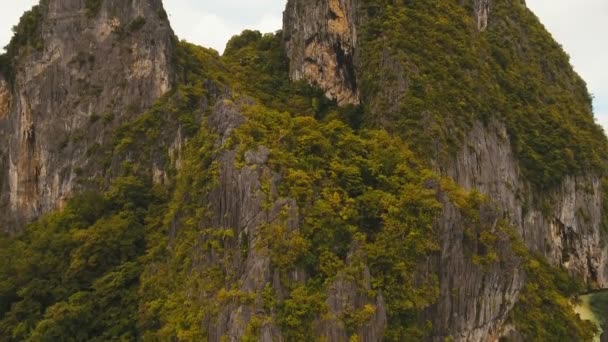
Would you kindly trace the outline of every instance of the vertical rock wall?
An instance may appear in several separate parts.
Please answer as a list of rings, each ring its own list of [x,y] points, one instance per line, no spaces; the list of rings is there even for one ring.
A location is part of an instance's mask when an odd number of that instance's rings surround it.
[[[510,139],[504,126],[496,121],[486,127],[479,122],[469,134],[465,145],[450,166],[446,168],[446,173],[466,189],[476,189],[488,195],[501,209],[520,234],[529,249],[544,256],[554,265],[562,265],[573,274],[593,285],[604,287],[608,286],[608,258],[605,245],[601,236],[602,206],[602,192],[600,179],[593,174],[565,178],[559,187],[542,194],[535,193],[521,173],[511,147]],[[545,210],[538,209],[542,200],[554,204]]]
[[[48,0],[40,3],[42,18],[40,26],[41,49],[22,48],[12,63],[15,75],[10,92],[11,101],[7,113],[1,105],[0,131],[6,142],[0,148],[3,158],[0,167],[7,194],[0,205],[3,210],[1,221],[4,231],[13,231],[29,220],[60,206],[74,191],[78,174],[87,168],[87,150],[107,140],[110,132],[126,119],[140,112],[170,88],[172,83],[172,65],[173,35],[160,0],[138,0],[134,1],[102,0],[99,8],[88,8],[84,0]],[[0,101],[5,98],[4,92],[0,92]]]
[[[8,170],[7,166],[8,164],[8,152],[6,148],[9,142],[9,137],[6,135],[0,135],[0,213],[8,213],[9,194],[8,177],[7,178]],[[0,122],[4,120],[8,117],[10,109],[11,95],[9,84],[5,80],[1,73],[0,76]],[[0,221],[0,230],[4,230],[2,225],[2,221]]]
[[[476,250],[475,244],[469,241],[471,232],[465,232],[469,225],[463,218],[461,212],[450,203],[445,200],[443,213],[437,224],[441,238],[441,251],[435,267],[438,272],[440,288],[440,296],[436,305],[428,311],[426,318],[433,323],[433,341],[442,342],[450,338],[455,341],[493,341],[499,338],[509,313],[515,305],[520,291],[524,284],[524,273],[521,267],[521,259],[512,251],[510,239],[498,231],[497,223],[502,213],[490,208],[483,208],[481,220],[493,227],[491,233],[497,235],[496,253],[500,262],[485,265],[473,262],[472,255]]]
[[[551,264],[564,267],[572,274],[594,286],[607,287],[608,283],[607,273],[608,261],[605,245],[601,236],[601,189],[599,179],[593,175],[566,178],[560,187],[542,196],[554,204],[546,213],[537,208],[539,199],[522,176],[504,125],[495,121],[488,125],[477,123],[470,132],[462,149],[444,171],[461,186],[470,190],[477,190],[489,196],[500,212],[519,233],[530,250],[546,257]],[[449,206],[439,224],[445,229],[442,234],[441,271],[442,296],[434,314],[441,318],[435,330],[438,337],[451,336],[460,341],[485,341],[486,336],[494,336],[497,340],[503,332],[503,325],[518,296],[523,285],[525,276],[518,264],[502,264],[483,271],[462,257],[462,226],[454,223]],[[466,289],[466,294],[456,298],[445,287],[455,283],[457,288]],[[517,258],[506,258],[515,262]]]
[[[269,149],[261,145],[257,150],[246,151],[244,159],[245,165],[241,168],[237,167],[235,150],[222,151],[217,159],[219,183],[209,194],[211,217],[209,226],[216,229],[230,229],[237,238],[234,244],[226,247],[232,257],[222,266],[226,268],[226,282],[237,284],[240,293],[255,294],[260,299],[266,286],[270,286],[278,298],[284,299],[290,291],[284,287],[279,270],[272,266],[270,256],[259,244],[261,237],[260,230],[263,226],[276,224],[286,227],[288,231],[297,231],[303,223],[295,199],[279,196],[280,175],[273,171],[268,164]],[[362,275],[363,288],[347,276],[339,277],[329,285],[326,302],[329,313],[314,322],[315,335],[328,341],[348,341],[350,335],[340,317],[350,310],[372,304],[376,309],[370,320],[356,331],[364,341],[381,341],[387,323],[386,310],[382,294],[374,298],[366,294],[372,288],[369,270],[365,269]],[[248,304],[232,302],[220,308],[218,316],[205,323],[209,341],[240,341],[246,334],[247,328],[254,317],[275,314],[265,311],[262,301],[257,300]],[[218,145],[222,144],[229,138],[232,131],[240,126],[244,121],[240,106],[249,103],[235,103],[224,98],[216,104],[208,121],[211,128],[219,134]],[[275,322],[280,321],[274,317],[261,326],[259,339],[264,342],[283,341],[284,337]],[[287,276],[290,284],[305,284],[308,277],[304,270],[294,269]],[[216,267],[220,264],[219,257],[205,256],[202,267]],[[262,183],[270,184],[267,192],[262,190]]]
[[[359,98],[355,72],[354,54],[357,45],[356,2],[349,0],[330,0],[326,1],[299,0],[288,2],[284,15],[283,30],[288,58],[290,59],[290,75],[293,80],[305,80],[318,86],[325,91],[328,98],[333,99],[342,105],[359,103]]]

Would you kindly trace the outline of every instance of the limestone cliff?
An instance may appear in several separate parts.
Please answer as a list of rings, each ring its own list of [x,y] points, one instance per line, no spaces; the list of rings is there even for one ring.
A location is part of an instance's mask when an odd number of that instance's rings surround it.
[[[268,147],[261,145],[255,150],[249,150],[244,153],[243,167],[238,167],[239,150],[221,151],[217,157],[217,176],[219,180],[206,196],[210,207],[210,218],[202,224],[216,230],[229,230],[235,238],[225,240],[226,252],[223,256],[193,251],[195,257],[199,258],[197,274],[205,281],[209,281],[209,270],[218,267],[227,271],[223,286],[234,287],[234,291],[258,298],[252,302],[235,300],[223,305],[212,297],[209,306],[218,306],[218,313],[204,320],[204,328],[207,332],[206,337],[209,341],[240,341],[245,338],[254,338],[263,342],[282,341],[293,339],[276,324],[283,318],[274,310],[269,310],[264,298],[270,290],[283,300],[291,296],[290,286],[306,284],[307,279],[313,277],[306,270],[294,267],[286,274],[276,263],[270,247],[261,247],[268,243],[265,230],[270,226],[286,228],[278,234],[299,234],[304,221],[295,198],[281,196],[282,176],[271,168],[269,157],[271,153]],[[312,336],[330,341],[347,341],[353,333],[342,321],[342,317],[365,306],[373,307],[374,311],[354,332],[365,341],[381,341],[387,324],[386,307],[381,293],[375,297],[368,294],[372,291],[370,272],[365,266],[354,280],[350,274],[338,274],[327,287],[327,296],[324,302],[328,310],[327,315],[314,317],[314,330],[307,332]],[[208,120],[211,130],[218,134],[215,147],[224,146],[247,120],[241,111],[255,103],[250,99],[241,99],[233,103],[234,98],[219,98]],[[252,335],[251,328],[261,321],[263,322]],[[272,236],[280,241],[285,236]]]
[[[590,337],[589,327],[575,316],[568,299],[586,289],[608,286],[608,253],[604,242],[606,138],[594,121],[585,84],[572,70],[564,53],[521,0],[490,1],[288,0],[282,33],[265,35],[249,30],[231,39],[224,54],[175,40],[160,0],[43,0],[24,20],[0,65],[0,202],[2,230],[17,234],[24,224],[46,212],[20,235],[0,238],[0,334],[12,341],[77,335],[84,340],[138,339],[168,341],[496,341],[503,337],[551,340],[554,336]]]
[[[573,274],[580,276],[591,284],[601,287],[608,286],[608,261],[602,235],[602,190],[599,178],[593,174],[567,177],[560,185],[545,194],[555,204],[544,212],[539,208],[528,209],[528,203],[534,201],[530,185],[521,174],[510,146],[504,126],[496,123],[488,127],[476,126],[468,136],[467,147],[456,156],[454,163],[446,172],[465,188],[476,189],[488,194],[502,209],[517,229],[530,249],[542,254],[554,264],[563,266]]]
[[[114,1],[44,0],[30,13],[35,19],[35,30],[28,33],[37,46],[13,44],[10,64],[12,72],[10,86],[1,83],[0,131],[2,135],[0,174],[3,187],[1,207],[3,211],[1,222],[4,231],[13,231],[22,224],[61,205],[77,189],[76,179],[89,162],[87,151],[104,143],[110,132],[126,119],[137,114],[170,89],[174,75],[172,68],[173,35],[160,0]]]
[[[441,29],[432,36],[422,23],[436,15],[435,27],[440,26],[442,20],[464,10],[470,17],[459,30],[468,31],[471,26],[479,32],[473,42],[488,39],[492,45],[495,39],[515,39],[516,58],[528,63],[537,63],[531,51],[543,48],[530,43],[524,31],[506,32],[502,25],[510,20],[521,25],[529,16],[522,2],[460,1],[461,10],[453,6],[449,15],[437,6],[419,4],[394,5],[386,16],[379,20],[382,5],[358,1],[329,1],[322,4],[304,0],[290,0],[287,7],[284,31],[293,79],[304,78],[324,89],[330,98],[336,98],[334,89],[356,89],[369,114],[367,124],[386,127],[398,134],[404,134],[414,141],[424,140],[426,156],[439,172],[450,177],[463,187],[485,193],[519,233],[530,250],[543,255],[554,265],[563,267],[592,286],[608,287],[608,256],[602,230],[604,195],[599,174],[591,168],[576,174],[562,177],[556,185],[538,190],[522,171],[518,154],[513,149],[515,129],[504,125],[510,119],[497,102],[485,110],[496,112],[491,119],[468,118],[468,113],[455,117],[454,127],[468,121],[461,131],[450,126],[451,117],[445,111],[458,111],[456,107],[465,105],[466,99],[434,115],[432,101],[446,101],[457,95],[445,93],[445,97],[431,98],[429,94],[441,94],[442,81],[437,81],[437,69],[445,68],[458,53],[442,39],[435,41]],[[498,338],[524,284],[525,274],[514,257],[509,263],[481,271],[463,252],[468,249],[463,243],[464,224],[458,222],[458,215],[447,205],[437,224],[440,229],[442,247],[438,267],[442,294],[431,316],[435,319],[433,329],[437,342],[449,337],[459,341],[484,341]],[[462,73],[461,86],[465,87],[469,76],[481,83],[484,66],[470,60],[449,71],[452,75]],[[572,76],[571,66],[560,64],[560,73],[576,81],[565,81],[566,87],[575,90],[577,76]],[[400,132],[394,123],[404,117],[420,122]],[[332,23],[347,17],[341,35],[331,34]],[[359,58],[345,60],[341,49],[319,51],[318,46],[348,47],[347,55]],[[305,72],[311,70],[356,70],[349,78],[340,72]],[[556,87],[560,75],[544,80],[544,88]],[[592,118],[585,100],[581,100],[582,117]],[[412,20],[417,20],[417,31],[405,31]],[[425,108],[419,101],[428,95],[430,99]],[[440,59],[445,55],[443,62],[432,64],[431,60]],[[393,37],[401,34],[406,37],[399,41]],[[493,97],[481,90],[479,96]],[[438,11],[424,16],[421,11]],[[374,37],[373,44],[367,43],[370,35]],[[527,46],[529,52],[522,52],[522,46]],[[427,140],[416,132],[433,138]],[[336,14],[332,7],[343,9]],[[434,56],[425,50],[436,50]],[[451,39],[458,41],[459,37],[453,35]]]
[[[342,105],[359,103],[359,98],[354,66],[355,50],[357,43],[357,30],[355,10],[356,3],[349,1],[335,0],[321,2],[307,1],[289,1],[284,14],[284,32],[287,56],[290,60],[290,75],[293,80],[305,80],[314,84],[325,90],[327,97],[334,99]]]

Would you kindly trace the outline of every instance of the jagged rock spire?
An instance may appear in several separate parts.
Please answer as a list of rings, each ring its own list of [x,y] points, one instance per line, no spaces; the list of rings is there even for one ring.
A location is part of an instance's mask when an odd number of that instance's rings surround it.
[[[110,132],[126,119],[141,112],[172,87],[172,63],[174,36],[166,16],[161,0],[103,0],[90,2],[81,0],[42,0],[29,18],[35,21],[36,31],[20,33],[36,36],[12,50],[12,76],[10,94],[1,98],[12,98],[7,110],[0,108],[0,135],[3,139],[0,149],[0,185],[3,196],[0,200],[0,226],[2,230],[15,231],[27,221],[60,206],[78,187],[77,179],[91,160],[91,149],[108,139]],[[103,116],[109,118],[105,123],[95,119]]]

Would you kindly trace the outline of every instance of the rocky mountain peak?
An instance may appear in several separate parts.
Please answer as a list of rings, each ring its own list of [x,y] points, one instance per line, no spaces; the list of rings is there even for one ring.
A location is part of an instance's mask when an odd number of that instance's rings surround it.
[[[559,45],[520,0],[407,1],[403,0],[288,0],[282,36],[247,30],[231,39],[224,54],[175,39],[160,0],[44,0],[22,18],[6,54],[0,56],[0,229],[0,252],[0,336],[9,336],[8,341],[55,340],[74,335],[83,340],[141,339],[167,341],[463,341],[591,341],[594,329],[574,312],[570,299],[591,289],[608,288],[606,138],[590,112],[590,96]]]
[[[552,127],[572,125],[571,138],[580,139],[579,131],[593,136],[598,152],[605,148],[605,137],[593,124],[584,83],[572,70],[566,56],[522,1],[462,0],[456,2],[327,0],[289,0],[286,8],[283,32],[292,80],[305,80],[323,89],[327,97],[342,105],[363,103],[363,120],[368,126],[381,127],[403,137],[434,165],[436,171],[451,178],[460,186],[486,195],[529,250],[543,256],[550,265],[564,269],[590,286],[606,287],[608,283],[608,251],[602,237],[602,204],[605,199],[598,172],[590,158],[586,167],[576,172],[576,163],[563,168],[560,174],[554,166],[568,160],[569,151],[562,146],[572,146],[572,140],[565,142]],[[451,317],[433,326],[439,339],[450,335],[459,341],[480,341],[497,334],[503,327],[523,287],[523,268],[514,257],[507,268],[498,267],[478,273],[475,266],[463,257],[455,257],[455,251],[466,250],[466,231],[458,231],[459,224],[444,207],[444,216],[438,222],[441,244],[440,281],[476,293],[474,301],[462,294],[458,299],[445,287],[431,317]],[[517,94],[529,94],[524,85],[534,83],[540,96],[523,98]],[[548,139],[541,142],[528,132],[542,132]],[[483,87],[479,84],[494,84],[496,92]],[[555,152],[555,163],[551,160],[548,150]],[[547,103],[547,98],[557,99],[555,103]],[[534,105],[519,106],[532,100]],[[552,54],[550,63],[544,56]],[[581,150],[579,156],[588,155]]]
[[[77,185],[75,179],[88,161],[87,151],[105,141],[112,130],[121,122],[149,106],[159,97],[170,89],[173,77],[172,66],[174,36],[160,0],[137,0],[133,1],[111,0],[42,0],[40,4],[24,15],[3,59],[11,87],[4,86],[6,82],[0,83],[0,131],[5,142],[0,147],[2,199],[0,205],[9,212],[1,219],[11,228],[58,207],[70,196]]]
[[[284,15],[283,29],[287,54],[290,61],[290,75],[292,80],[305,80],[321,88],[326,92],[326,96],[341,105],[351,104],[356,105],[360,103],[360,95],[356,73],[357,65],[356,61],[358,40],[366,20],[366,16],[361,9],[366,6],[354,0],[333,0],[318,2],[307,0],[289,0]],[[473,9],[471,14],[476,22],[477,29],[482,32],[487,29],[492,5],[491,0],[473,0],[469,4]],[[461,1],[462,6],[468,2]]]

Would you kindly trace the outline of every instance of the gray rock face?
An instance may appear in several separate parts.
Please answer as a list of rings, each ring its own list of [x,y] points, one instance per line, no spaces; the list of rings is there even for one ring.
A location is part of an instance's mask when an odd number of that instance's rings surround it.
[[[558,189],[545,195],[554,205],[549,212],[541,212],[528,182],[523,178],[512,150],[504,124],[493,122],[487,126],[479,123],[474,126],[460,152],[445,169],[446,173],[464,188],[483,192],[495,203],[501,212],[518,231],[529,249],[544,256],[554,265],[564,266],[570,273],[598,286],[607,287],[606,268],[608,264],[606,248],[601,238],[601,190],[598,178],[593,176],[566,178]],[[451,336],[457,341],[486,341],[490,335],[493,341],[506,334],[516,334],[512,327],[503,326],[510,311],[516,302],[524,280],[524,274],[513,256],[506,256],[506,260],[512,260],[512,264],[493,267],[484,272],[462,256],[462,225],[454,221],[454,214],[447,205],[439,225],[443,227],[442,240],[442,260],[439,267],[442,295],[435,312],[439,326],[435,326],[438,342],[445,336]],[[464,295],[459,291],[456,299],[445,286],[466,290]]]
[[[353,104],[358,104],[359,100],[355,72],[354,54],[357,43],[357,30],[355,8],[357,2],[349,0],[330,0],[326,1],[304,0],[289,0],[284,15],[284,21],[283,30],[287,54],[290,61],[290,77],[294,80],[305,80],[319,87],[325,91],[328,98],[336,100],[340,105]]]
[[[103,0],[97,12],[88,11],[83,0],[50,0],[41,2],[42,17],[41,32],[43,47],[40,51],[21,51],[14,62],[15,78],[8,97],[13,99],[8,104],[4,82],[0,82],[0,132],[2,137],[0,173],[5,196],[1,201],[3,230],[13,231],[29,220],[62,205],[75,189],[77,175],[87,163],[86,152],[92,145],[104,143],[112,129],[126,119],[140,112],[170,88],[172,83],[172,67],[173,33],[165,16],[161,0]]]
[[[9,137],[6,135],[0,135],[0,208],[0,212],[4,213],[8,212],[9,195],[8,180],[7,173],[8,175],[8,168],[4,166],[8,164],[8,156],[6,148],[9,142]],[[0,73],[0,122],[6,120],[9,114],[11,97],[10,88],[8,84]],[[0,221],[0,230],[4,230],[2,225],[2,221]]]
[[[383,297],[380,294],[375,300],[363,294],[363,291],[371,289],[369,270],[365,269],[363,277],[364,285],[363,290],[355,283],[339,276],[328,288],[327,298],[326,303],[329,310],[328,318],[324,318],[317,323],[316,330],[316,335],[328,341],[349,341],[349,335],[343,322],[337,318],[354,309],[359,310],[367,305],[375,310],[371,317],[356,333],[362,341],[382,341],[387,323],[387,313]]]
[[[232,259],[230,268],[234,274],[234,280],[242,293],[255,294],[260,298],[265,286],[270,285],[279,298],[284,297],[286,292],[281,283],[279,271],[273,268],[270,257],[259,245],[261,227],[268,225],[281,225],[291,232],[298,231],[301,223],[297,204],[294,199],[279,197],[278,189],[281,179],[267,164],[270,151],[264,146],[260,146],[255,150],[246,151],[244,158],[245,164],[241,169],[236,166],[236,150],[223,151],[218,158],[219,170],[219,182],[209,196],[212,215],[210,226],[219,229],[231,229],[240,245],[230,246],[229,250],[237,251]],[[349,335],[345,326],[338,318],[348,310],[360,309],[369,304],[375,310],[369,321],[356,332],[365,341],[381,341],[386,327],[386,310],[381,294],[376,298],[369,298],[365,293],[371,289],[369,271],[365,270],[362,276],[364,285],[363,289],[352,281],[338,277],[328,288],[326,303],[330,313],[327,318],[319,318],[315,325],[315,335],[330,341],[349,341]],[[241,341],[252,318],[273,316],[274,313],[265,312],[262,301],[251,304],[228,304],[221,309],[216,323],[210,323],[207,330],[211,332],[208,337],[209,341],[221,341],[224,337],[229,341]],[[241,115],[239,105],[227,100],[218,102],[209,118],[208,124],[219,134],[218,147],[229,138],[232,131],[243,123],[245,118]],[[265,323],[260,330],[260,341],[284,341],[280,329],[272,323]],[[295,269],[288,275],[290,283],[305,283],[307,276],[304,271]],[[262,185],[266,181],[270,188],[265,192]],[[207,262],[217,265],[218,261],[211,258]],[[248,250],[245,256],[241,257],[240,250]],[[268,321],[276,322],[276,318]]]
[[[261,294],[267,284],[272,284],[276,292],[281,292],[280,282],[274,280],[279,276],[271,267],[270,257],[257,248],[260,227],[269,224],[282,224],[295,231],[299,224],[297,204],[291,199],[278,198],[277,184],[281,178],[265,165],[270,151],[263,145],[255,151],[247,151],[246,156],[246,165],[241,168],[236,167],[236,150],[224,151],[218,158],[219,170],[219,182],[209,196],[212,215],[210,226],[214,228],[231,229],[240,245],[230,246],[229,249],[237,252],[246,247],[247,253],[243,259],[239,252],[232,258],[231,267],[234,273],[233,277],[240,285],[239,291],[252,294]],[[245,333],[251,319],[257,314],[264,311],[262,302],[250,305],[233,303],[222,308],[216,323],[210,323],[208,341],[219,341],[226,337],[228,341],[240,341]],[[223,144],[230,135],[232,131],[243,123],[244,119],[240,112],[239,105],[227,100],[220,100],[209,118],[209,125],[219,133],[218,145]],[[261,330],[264,341],[282,341],[281,332],[273,324],[267,324]],[[270,185],[270,194],[262,192],[262,183],[265,179]],[[277,198],[269,206],[268,210],[264,209],[266,201],[272,201],[268,197]],[[218,261],[208,260],[211,264]],[[284,211],[288,215],[281,215]]]
[[[600,180],[594,175],[565,178],[560,187],[548,193],[542,194],[553,206],[541,213],[539,199],[521,173],[511,147],[510,140],[503,125],[494,121],[489,127],[478,123],[469,134],[467,141],[453,163],[446,169],[447,174],[467,189],[476,189],[488,195],[502,210],[509,220],[518,230],[527,246],[533,251],[543,255],[554,265],[561,265],[588,282],[603,287],[608,286],[608,258],[605,246],[601,238],[602,194]]]
[[[441,295],[438,302],[429,313],[429,318],[433,323],[434,336],[433,341],[444,341],[448,337],[456,341],[486,341],[498,339],[509,312],[517,302],[517,297],[524,283],[524,275],[519,258],[511,251],[509,238],[495,231],[491,232],[499,237],[497,248],[498,257],[501,262],[489,265],[479,265],[474,263],[468,251],[474,250],[474,247],[466,244],[465,229],[468,225],[464,221],[459,210],[447,201],[443,201],[444,211],[437,223],[441,237],[441,254],[436,266],[438,270]],[[487,207],[483,212],[483,221],[496,223],[501,214]]]

